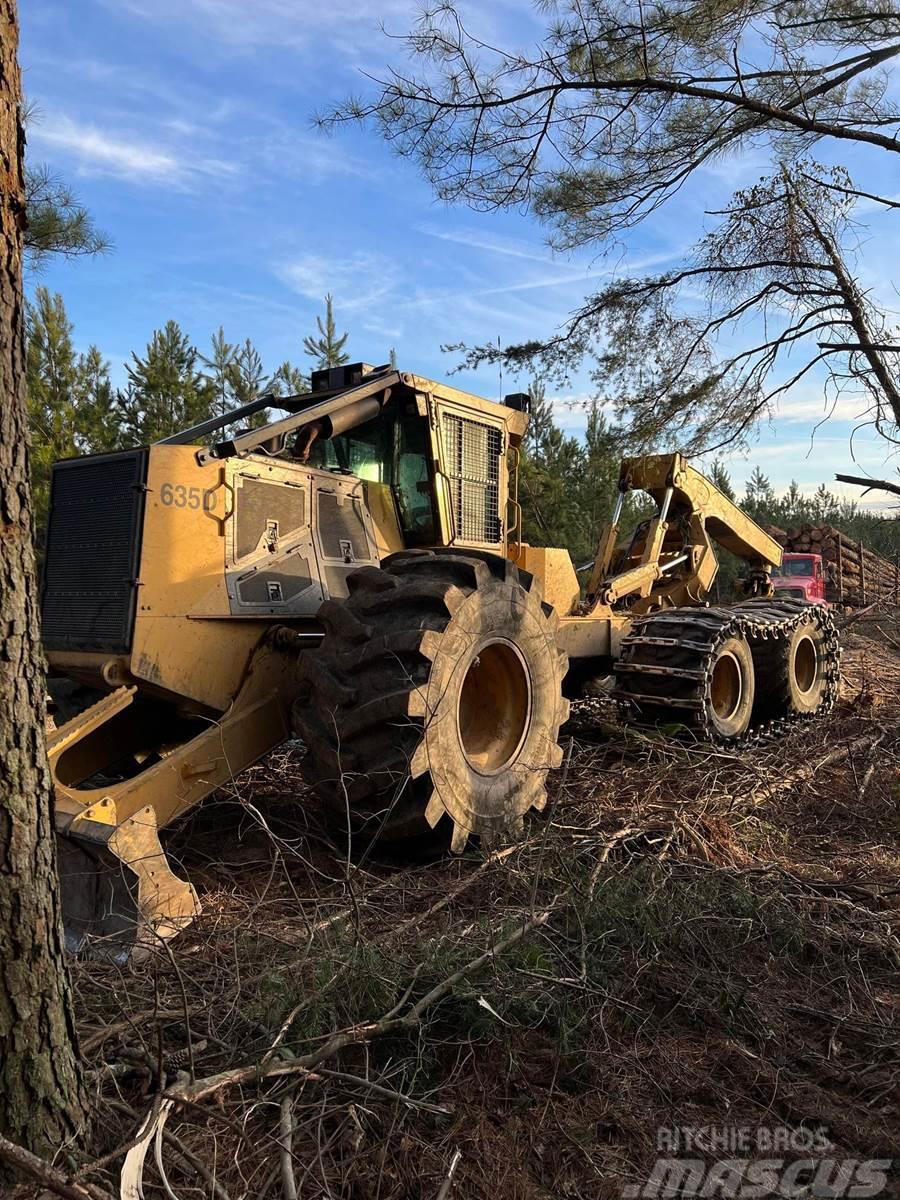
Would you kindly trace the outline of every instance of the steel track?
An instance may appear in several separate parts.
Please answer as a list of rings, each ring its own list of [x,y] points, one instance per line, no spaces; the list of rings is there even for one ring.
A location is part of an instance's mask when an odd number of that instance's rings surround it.
[[[798,600],[766,598],[743,601],[731,607],[682,608],[659,611],[636,619],[629,635],[622,640],[622,653],[614,668],[618,687],[612,692],[626,721],[647,725],[680,723],[688,734],[730,748],[783,736],[797,726],[830,712],[837,700],[840,678],[840,644],[830,609]],[[811,616],[823,634],[825,688],[821,704],[814,713],[803,714],[787,711],[757,721],[755,704],[749,728],[739,738],[725,739],[711,726],[709,715],[712,671],[717,651],[725,640],[736,635],[746,638],[754,657],[764,642],[786,640],[797,625]]]

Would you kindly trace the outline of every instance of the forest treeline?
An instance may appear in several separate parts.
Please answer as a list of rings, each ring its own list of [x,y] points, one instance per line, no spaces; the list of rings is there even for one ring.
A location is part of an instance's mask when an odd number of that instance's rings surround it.
[[[26,308],[26,379],[32,444],[31,469],[37,541],[41,546],[49,499],[50,467],[58,459],[151,443],[222,412],[253,401],[266,394],[285,395],[305,392],[310,384],[307,371],[288,360],[268,369],[251,339],[229,343],[221,326],[212,336],[204,353],[173,319],[154,331],[143,351],[134,351],[124,365],[125,385],[113,386],[110,364],[95,344],[82,353],[75,349],[74,329],[61,295],[39,285]],[[317,318],[317,331],[303,338],[302,346],[312,368],[339,365],[349,360],[345,348],[347,335],[336,332],[331,295],[325,297],[325,316]],[[255,425],[267,421],[266,411],[256,414],[249,423]]]
[[[46,519],[51,464],[58,459],[149,443],[220,412],[253,401],[265,393],[290,394],[308,389],[308,372],[288,359],[269,368],[250,339],[230,343],[221,327],[211,336],[204,352],[173,319],[153,332],[144,350],[133,352],[124,366],[125,386],[113,385],[110,365],[97,346],[76,351],[73,326],[61,295],[39,286],[26,310],[27,387],[32,438],[31,464],[39,545]],[[588,407],[584,437],[567,434],[561,427],[541,381],[531,381],[532,415],[522,455],[519,496],[522,507],[524,539],[534,544],[568,547],[577,566],[591,561],[595,551],[599,526],[612,510],[616,497],[620,460],[630,452],[622,428],[609,421],[596,401]],[[762,470],[755,468],[741,495],[733,485],[726,460],[719,458],[708,470],[717,485],[759,523],[786,526],[825,522],[836,525],[877,552],[893,559],[900,551],[900,521],[864,510],[855,502],[835,496],[823,483],[814,494],[803,493],[795,481],[779,496]],[[338,334],[330,295],[315,332],[302,339],[302,350],[311,368],[347,362],[346,333]],[[626,529],[646,512],[646,499],[629,497],[622,516]]]

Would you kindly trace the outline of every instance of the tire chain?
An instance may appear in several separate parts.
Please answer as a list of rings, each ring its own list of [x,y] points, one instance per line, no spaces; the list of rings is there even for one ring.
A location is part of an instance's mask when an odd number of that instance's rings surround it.
[[[611,695],[618,701],[620,716],[633,724],[641,724],[637,695],[657,709],[664,708],[690,716],[682,722],[704,739],[722,748],[732,749],[783,737],[803,723],[818,718],[832,710],[838,698],[841,649],[830,609],[798,600],[765,598],[744,601],[730,607],[682,608],[658,611],[635,619],[630,634],[622,639],[622,657],[614,664],[617,686]],[[744,636],[752,650],[759,641],[787,639],[798,624],[812,616],[824,635],[826,686],[821,706],[812,714],[791,713],[752,723],[743,735],[725,740],[710,726],[702,700],[709,690],[714,657],[720,645],[731,636]],[[649,666],[691,695],[643,695],[640,682]],[[633,684],[632,692],[621,686],[627,679]],[[679,660],[677,666],[665,664],[666,658]],[[685,657],[692,661],[685,667]]]

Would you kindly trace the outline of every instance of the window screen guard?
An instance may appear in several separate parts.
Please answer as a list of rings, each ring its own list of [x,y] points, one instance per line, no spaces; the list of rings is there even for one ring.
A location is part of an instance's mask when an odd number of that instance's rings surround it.
[[[444,412],[442,423],[443,440],[446,459],[444,470],[449,480],[451,501],[457,534],[462,541],[499,543],[503,534],[499,508],[500,459],[503,451],[503,437],[501,429]]]

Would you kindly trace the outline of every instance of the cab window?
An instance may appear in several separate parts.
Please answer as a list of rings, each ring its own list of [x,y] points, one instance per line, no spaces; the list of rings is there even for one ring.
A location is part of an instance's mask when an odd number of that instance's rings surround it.
[[[433,545],[436,539],[432,495],[428,430],[427,419],[416,416],[408,416],[395,424],[395,452],[393,482],[393,490],[399,513],[401,527],[410,545]]]
[[[368,423],[332,439],[319,439],[313,445],[309,464],[322,469],[349,473],[369,482],[390,482],[390,450],[388,442],[388,429],[382,420]]]
[[[792,577],[813,577],[813,559],[788,559],[784,561],[782,569],[782,575]]]
[[[331,439],[320,438],[312,445],[310,465],[319,469],[352,474],[364,481],[389,484],[396,503],[400,527],[409,546],[434,545],[436,538],[430,466],[428,422],[413,411],[397,420],[379,418]]]

